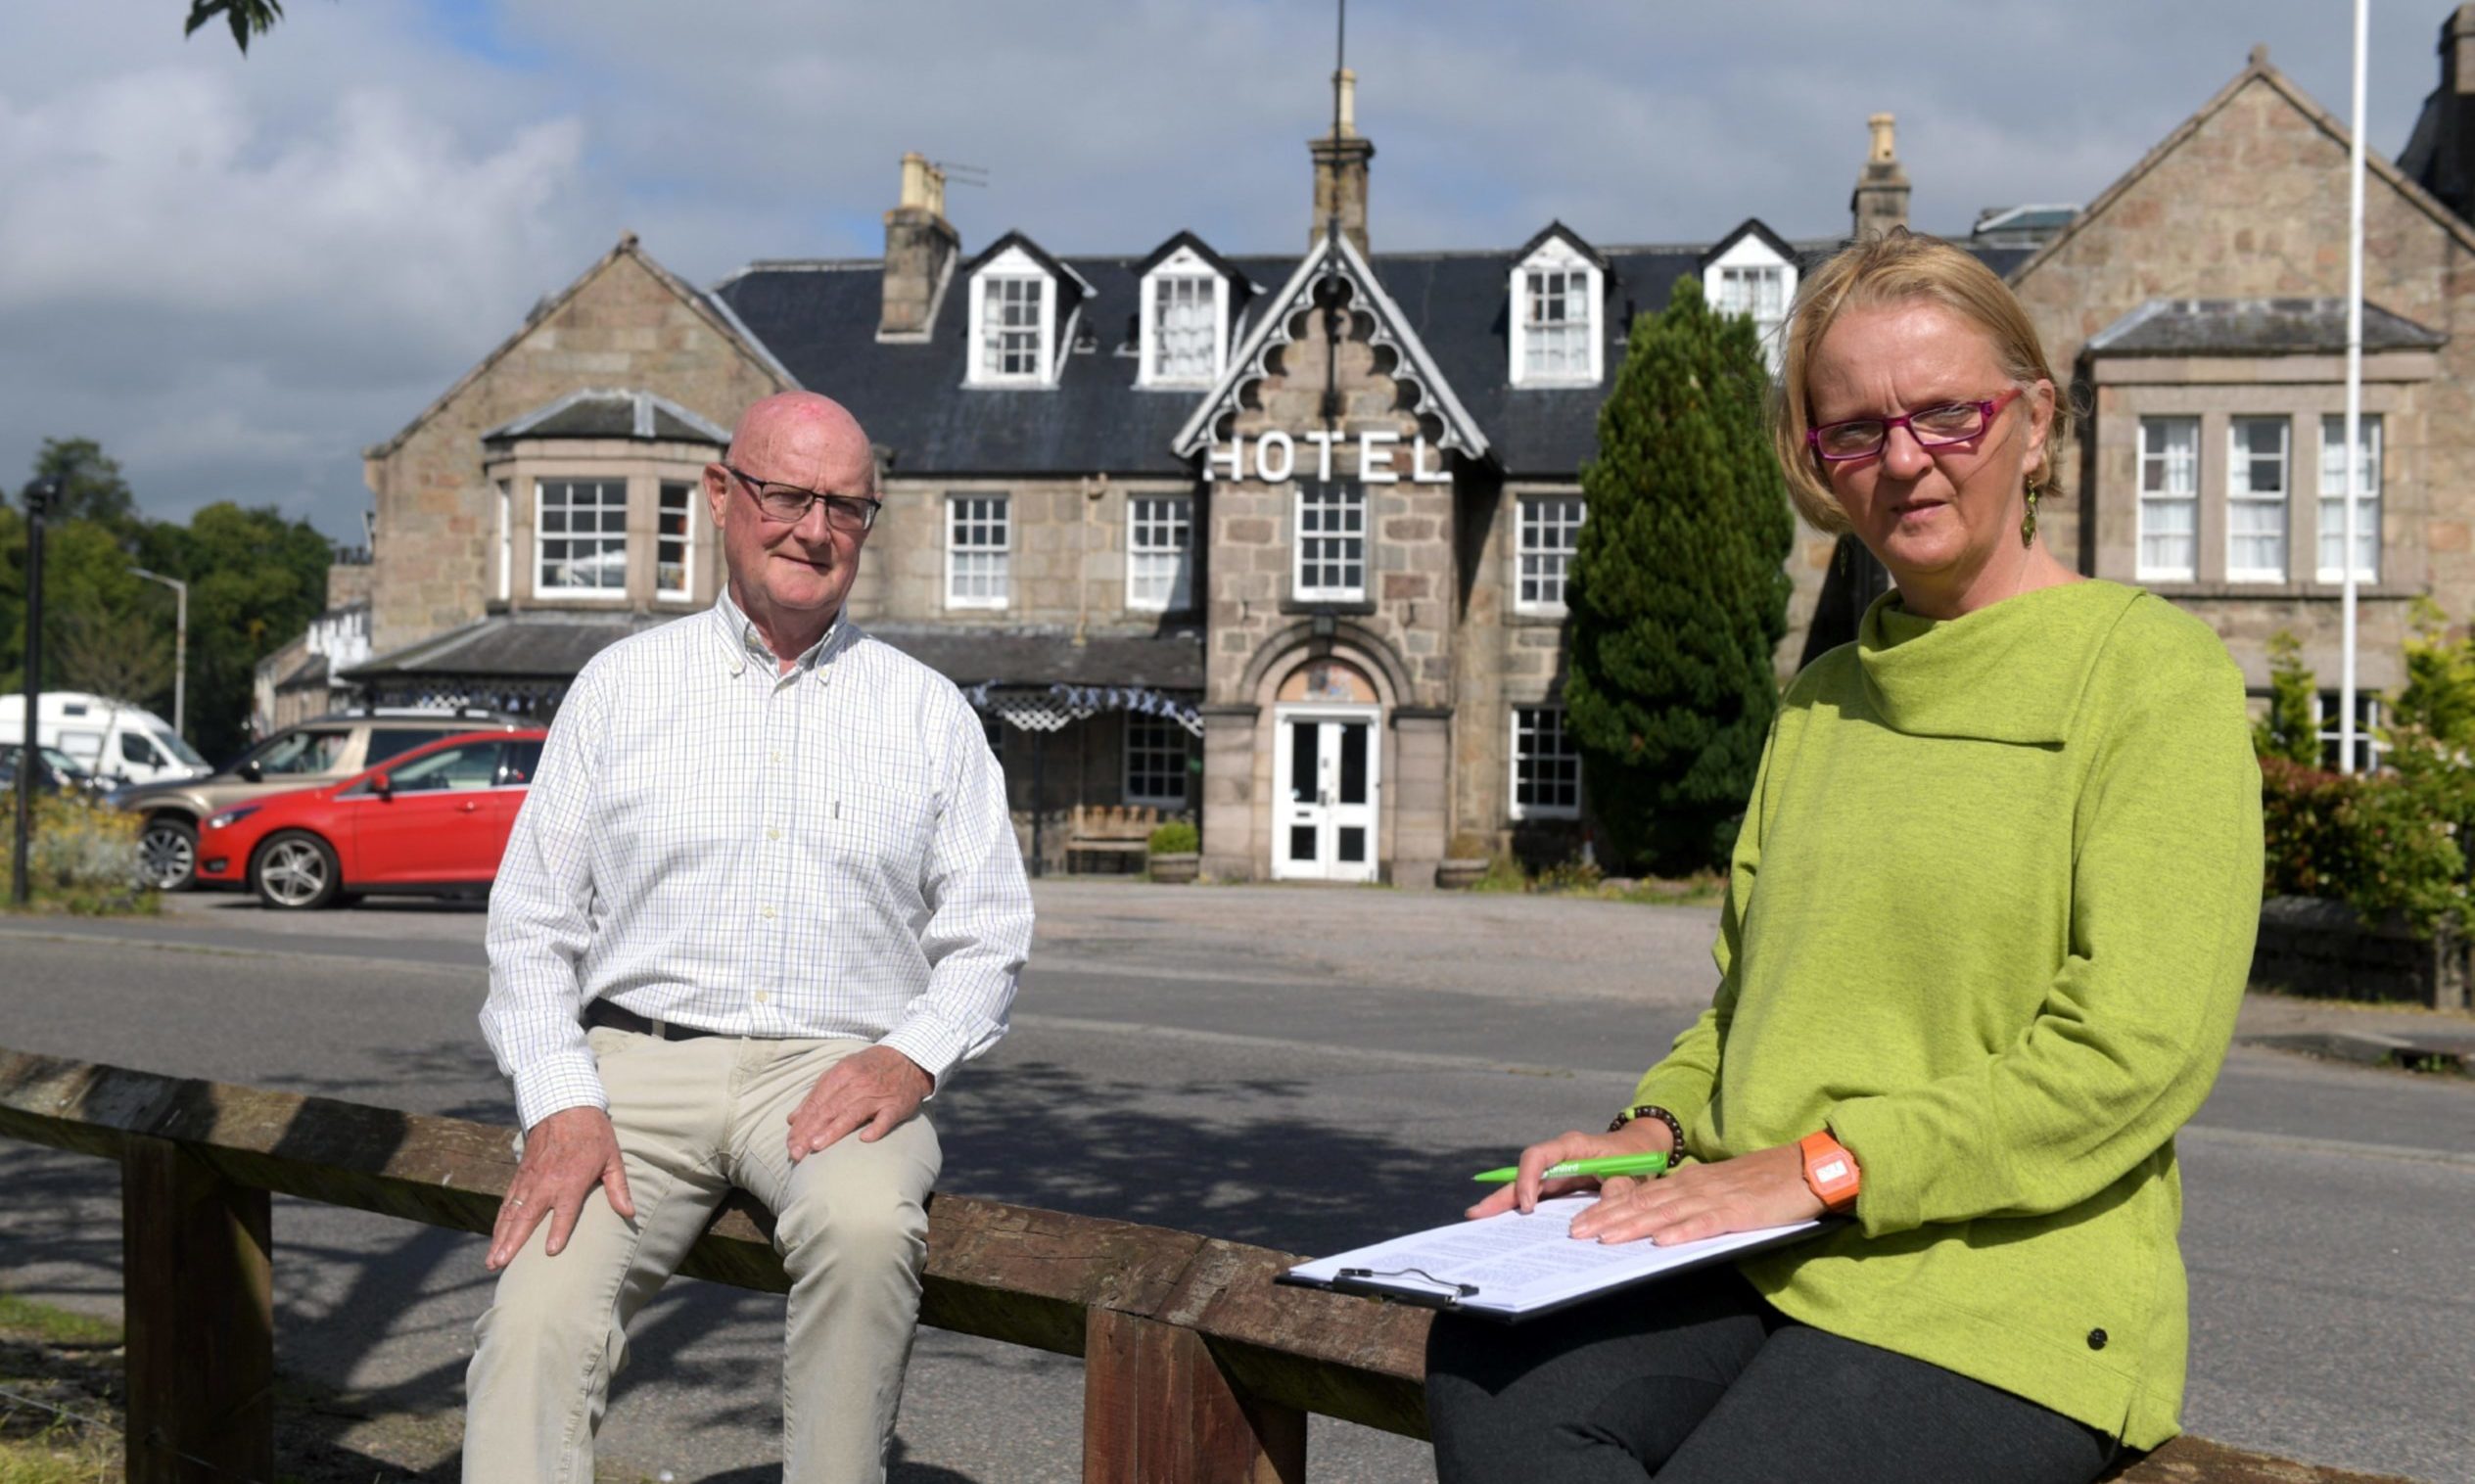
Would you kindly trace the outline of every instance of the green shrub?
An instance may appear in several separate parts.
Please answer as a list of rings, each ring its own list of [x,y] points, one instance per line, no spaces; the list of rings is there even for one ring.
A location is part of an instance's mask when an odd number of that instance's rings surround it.
[[[2291,631],[2279,630],[2266,641],[2270,662],[2271,692],[2266,716],[2253,727],[2256,754],[2264,759],[2278,759],[2307,767],[2316,766],[2322,755],[2315,716],[2315,675],[2300,662],[2301,645]]]
[[[2445,918],[2468,916],[2467,858],[2460,840],[2470,818],[2468,770],[2419,733],[2405,728],[2391,733],[2393,771],[2349,777],[2269,758],[2263,760],[2265,894],[2296,895],[2345,901],[2368,923],[2397,914],[2418,932],[2429,933]]]
[[[2427,596],[2414,598],[2409,617],[2410,632],[2403,647],[2407,682],[2391,707],[2395,726],[2415,728],[2446,749],[2463,749],[2475,743],[2475,638],[2452,639],[2446,613]]]
[[[37,904],[63,907],[73,912],[153,911],[157,904],[155,893],[144,885],[138,842],[141,822],[136,815],[74,796],[37,793],[28,857],[31,896]],[[16,800],[14,791],[0,792],[0,831],[14,831]],[[13,833],[0,854],[13,862]],[[14,867],[8,870],[9,901],[14,901]]]
[[[1190,854],[1199,851],[1199,831],[1191,821],[1169,821],[1154,828],[1148,838],[1148,852],[1153,855]]]
[[[1476,859],[1489,858],[1492,854],[1492,845],[1487,837],[1471,831],[1462,831],[1453,835],[1447,847],[1446,855],[1449,859]]]

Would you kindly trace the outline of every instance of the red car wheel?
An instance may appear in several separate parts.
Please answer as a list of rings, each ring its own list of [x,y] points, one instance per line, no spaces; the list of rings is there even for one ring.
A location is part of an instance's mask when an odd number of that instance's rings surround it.
[[[266,907],[284,910],[307,910],[325,906],[337,897],[341,884],[340,865],[332,849],[316,835],[301,830],[283,830],[269,837],[256,852],[249,870],[250,883]]]

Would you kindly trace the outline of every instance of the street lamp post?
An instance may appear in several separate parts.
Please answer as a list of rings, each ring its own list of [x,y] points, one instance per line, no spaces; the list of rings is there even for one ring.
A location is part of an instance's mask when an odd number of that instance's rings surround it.
[[[39,745],[39,699],[41,692],[41,649],[43,538],[47,509],[58,497],[63,482],[56,477],[32,482],[25,489],[27,535],[23,675],[23,737],[15,782],[16,806],[12,859],[14,904],[22,907],[30,902],[29,847],[32,830],[32,796],[41,764]]]
[[[132,575],[170,586],[176,593],[176,634],[174,709],[173,725],[175,734],[185,741],[186,598],[188,584],[183,580],[160,575],[142,568],[131,567]]]

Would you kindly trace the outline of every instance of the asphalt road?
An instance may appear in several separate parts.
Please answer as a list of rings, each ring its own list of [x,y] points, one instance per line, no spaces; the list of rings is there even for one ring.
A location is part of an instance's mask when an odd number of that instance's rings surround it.
[[[1523,1137],[1599,1121],[1709,991],[1707,909],[1396,893],[1043,883],[1040,948],[1010,1037],[933,1106],[948,1152],[944,1189],[1187,1228],[1302,1252],[1332,1250],[1455,1212],[1461,1172],[1495,1163]],[[2465,1254],[2475,1224],[2475,1085],[2318,1063],[2238,1046],[2210,1103],[2183,1138],[2195,1346],[2185,1424],[2206,1435],[2308,1460],[2438,1481],[2475,1479],[2467,1376],[2475,1373],[2475,1305]],[[489,1120],[512,1111],[477,1033],[481,916],[470,909],[380,904],[304,919],[275,919],[237,900],[183,898],[158,922],[0,922],[0,1044]],[[279,1352],[286,1368],[347,1388],[350,1411],[451,1414],[486,1286],[477,1239],[283,1200],[276,1214]],[[640,1321],[602,1447],[615,1475],[736,1482],[774,1477],[779,1301],[681,1281]],[[902,1418],[900,1478],[913,1484],[1066,1480],[1079,1476],[1079,1365],[931,1331],[921,1337]],[[117,1181],[94,1162],[0,1144],[0,1286],[105,1311],[118,1300]],[[1318,1480],[1430,1479],[1423,1448],[1362,1429],[1319,1422],[1310,1449]]]

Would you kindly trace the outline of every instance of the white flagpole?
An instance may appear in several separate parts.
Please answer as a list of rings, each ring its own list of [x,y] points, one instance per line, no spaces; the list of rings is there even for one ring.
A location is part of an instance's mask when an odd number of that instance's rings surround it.
[[[2365,111],[2368,0],[2354,0],[2353,111],[2350,166],[2351,216],[2347,322],[2344,449],[2345,488],[2342,558],[2341,770],[2351,773],[2357,769],[2358,524],[2362,476],[2361,443],[2361,356],[2364,237]]]

